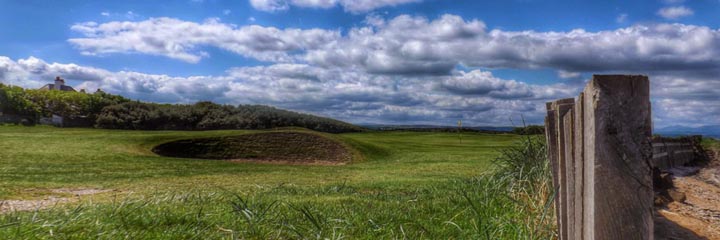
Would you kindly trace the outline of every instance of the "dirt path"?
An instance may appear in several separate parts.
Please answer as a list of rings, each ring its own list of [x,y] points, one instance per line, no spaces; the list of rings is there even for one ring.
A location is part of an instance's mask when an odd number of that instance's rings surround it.
[[[687,167],[671,169],[670,172],[673,173],[673,180],[674,190],[684,194],[686,200],[671,202],[662,207],[656,208],[657,212],[655,222],[657,239],[715,239],[720,240],[720,160],[713,154],[714,159],[708,164],[702,168],[696,167]]]
[[[0,214],[16,211],[30,211],[49,208],[66,203],[71,202],[79,201],[81,196],[90,195],[112,191],[107,189],[68,189],[62,188],[60,189],[52,189],[51,192],[64,196],[71,195],[74,197],[64,197],[51,195],[42,199],[28,200],[0,200]]]

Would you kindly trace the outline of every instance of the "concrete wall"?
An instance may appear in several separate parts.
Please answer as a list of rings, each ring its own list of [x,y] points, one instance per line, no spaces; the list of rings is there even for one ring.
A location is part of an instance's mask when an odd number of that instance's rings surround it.
[[[595,75],[577,99],[561,99],[547,104],[546,133],[548,144],[548,158],[553,169],[553,181],[556,191],[556,212],[558,216],[559,238],[563,240],[570,239],[653,239],[652,202],[653,198],[652,177],[651,109],[649,95],[649,79],[645,76],[609,75]]]
[[[652,141],[653,151],[652,165],[662,170],[668,169],[674,167],[683,166],[696,160],[700,160],[703,155],[702,148],[700,144],[702,140],[702,136],[692,136],[690,137],[674,138],[654,137]]]

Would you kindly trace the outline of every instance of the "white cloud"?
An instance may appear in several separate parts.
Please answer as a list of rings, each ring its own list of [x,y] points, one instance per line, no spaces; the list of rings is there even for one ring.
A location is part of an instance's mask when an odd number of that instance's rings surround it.
[[[80,23],[71,27],[85,37],[67,40],[87,55],[101,55],[115,53],[139,53],[164,56],[189,62],[196,62],[206,57],[201,49],[205,47],[216,47],[247,57],[270,62],[304,62],[319,66],[358,67],[368,72],[387,74],[446,75],[458,65],[495,68],[552,68],[568,72],[715,69],[720,65],[720,31],[703,26],[676,24],[638,25],[607,31],[590,32],[580,29],[564,32],[509,31],[490,29],[480,20],[466,20],[454,15],[444,15],[434,20],[404,15],[389,19],[383,19],[371,14],[364,22],[368,25],[348,29],[347,34],[341,35],[339,30],[317,29],[280,29],[255,25],[237,26],[212,19],[199,23],[169,18],[155,18],[137,22]]]
[[[628,14],[624,13],[623,14],[619,14],[616,18],[615,21],[618,23],[622,23],[626,22],[627,18],[628,18]]]
[[[690,16],[694,14],[693,10],[684,6],[678,6],[674,7],[668,7],[658,10],[657,14],[662,17],[666,19],[670,19],[672,20],[677,19],[683,17]]]
[[[663,0],[664,3],[669,4],[677,4],[682,3],[686,0]]]
[[[450,76],[406,77],[394,77],[370,74],[349,69],[315,67],[304,64],[278,64],[266,66],[232,68],[221,76],[199,76],[179,77],[123,71],[115,72],[72,64],[51,63],[32,57],[15,61],[6,57],[0,57],[0,82],[34,88],[50,82],[57,74],[73,82],[81,82],[75,88],[92,90],[98,89],[136,99],[159,102],[178,103],[189,103],[206,100],[232,104],[268,104],[284,108],[324,115],[356,122],[404,122],[444,124],[452,119],[463,118],[467,123],[507,125],[509,117],[524,115],[537,119],[541,119],[543,102],[566,94],[574,88],[532,85],[512,80],[502,80],[485,71],[457,72]],[[437,86],[456,86],[464,83],[459,80],[468,80],[471,87],[490,89],[467,93],[459,93]]]
[[[656,128],[677,125],[692,126],[717,125],[717,121],[713,121],[716,119],[720,119],[720,99],[715,99],[714,101],[702,100],[677,99],[673,98],[666,98],[653,101],[653,106],[654,124]]]
[[[224,9],[223,11],[223,15],[229,15],[233,12],[229,9]]]
[[[125,13],[125,17],[130,20],[133,20],[140,17],[141,16],[132,11],[128,11]]]
[[[283,11],[288,9],[289,8],[287,2],[284,0],[249,0],[250,3],[252,7],[258,10],[270,12]]]
[[[720,31],[702,26],[675,24],[639,25],[608,31],[590,32],[580,29],[567,32],[545,32],[488,30],[480,20],[465,20],[455,15],[445,15],[432,21],[425,18],[402,15],[386,21],[372,20],[379,25],[350,29],[342,39],[317,49],[311,49],[305,56],[305,61],[322,66],[355,66],[363,68],[370,72],[394,74],[420,73],[429,74],[446,74],[458,64],[474,67],[503,68],[550,68],[572,72],[603,71],[638,71],[661,70],[713,69],[720,67]]]
[[[338,0],[291,0],[288,2],[294,6],[300,7],[319,8],[331,8],[335,6],[338,2]]]
[[[572,72],[561,70],[560,70],[556,73],[558,73],[558,77],[565,79],[577,78],[581,76],[581,73],[577,72]]]
[[[140,53],[164,56],[192,63],[198,62],[204,55],[199,48],[203,46],[212,46],[264,61],[287,62],[293,60],[288,52],[313,49],[339,38],[339,32],[319,29],[286,29],[282,30],[272,27],[263,27],[255,25],[245,26],[238,28],[233,25],[221,23],[216,19],[210,19],[202,23],[189,22],[170,18],[153,18],[138,22],[111,22],[100,24],[93,22],[82,23],[73,25],[71,29],[84,35],[84,38],[74,38],[67,40],[80,50],[83,55],[101,55],[113,53]]]
[[[486,71],[475,70],[468,72],[460,72],[446,78],[440,83],[440,87],[456,95],[471,96],[486,96],[497,99],[501,99],[524,100],[530,102],[542,103],[536,100],[544,100],[560,98],[575,95],[579,90],[580,85],[572,86],[563,84],[545,85],[533,85],[513,80],[507,80],[496,77],[490,72]]]
[[[392,6],[421,1],[422,0],[249,0],[250,3],[255,9],[268,12],[275,12],[288,10],[290,6],[308,8],[320,8],[325,9],[332,8],[339,5],[342,6],[345,11],[357,14],[364,13],[383,7]]]
[[[253,103],[268,104],[360,122],[370,122],[382,116],[388,121],[407,119],[430,122],[451,118],[461,118],[480,123],[507,124],[507,117],[522,114],[538,123],[542,120],[544,100],[575,96],[582,84],[580,77],[587,73],[641,73],[650,75],[654,100],[662,108],[654,113],[660,125],[685,118],[679,114],[694,111],[718,118],[720,107],[708,103],[708,109],[700,109],[698,104],[681,105],[683,100],[699,102],[706,101],[720,102],[717,91],[720,73],[720,30],[703,26],[676,24],[635,25],[624,28],[591,32],[581,29],[561,32],[513,31],[490,29],[481,21],[474,19],[467,20],[455,15],[444,15],[436,19],[404,15],[386,19],[371,13],[362,25],[345,31],[322,29],[282,29],[254,25],[236,26],[213,19],[200,23],[164,18],[135,22],[81,23],[71,28],[85,37],[68,40],[85,54],[139,53],[164,56],[189,62],[196,62],[207,56],[201,49],[205,47],[220,48],[243,56],[270,62],[269,66],[235,68],[220,76],[182,78],[123,72],[103,73],[111,77],[89,83],[143,99],[171,102],[188,102],[208,99],[229,103]],[[477,68],[550,69],[556,71],[558,77],[571,79],[555,85],[538,85],[516,80],[501,79]],[[13,64],[0,64],[0,70],[21,68],[29,77],[51,64],[18,61]],[[708,122],[700,114],[686,118],[695,123]],[[17,76],[18,70],[8,70],[1,76]],[[206,89],[202,82],[216,84]],[[470,71],[457,71],[459,65]],[[3,80],[17,82],[18,77]]]
[[[378,8],[389,6],[395,6],[403,4],[415,2],[419,2],[421,0],[340,0],[341,4],[345,10],[354,13],[361,13],[371,11]]]

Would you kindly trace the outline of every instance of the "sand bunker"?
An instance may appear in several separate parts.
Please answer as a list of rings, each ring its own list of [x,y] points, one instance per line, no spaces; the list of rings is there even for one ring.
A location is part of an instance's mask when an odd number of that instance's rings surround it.
[[[351,161],[352,155],[346,146],[335,140],[316,134],[300,132],[267,132],[226,137],[208,138],[180,140],[166,143],[155,147],[152,151],[163,156],[185,158],[240,161],[247,161],[282,164],[343,164]]]

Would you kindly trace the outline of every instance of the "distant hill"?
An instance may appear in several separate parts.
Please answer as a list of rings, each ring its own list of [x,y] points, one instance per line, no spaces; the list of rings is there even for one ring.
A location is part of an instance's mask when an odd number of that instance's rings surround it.
[[[655,129],[653,133],[666,136],[694,135],[700,135],[712,137],[716,138],[720,138],[720,125],[709,125],[698,127],[690,127],[678,125],[675,125],[666,127]]]
[[[360,127],[334,119],[290,111],[262,105],[222,105],[209,102],[200,102],[193,104],[159,104],[132,101],[104,107],[97,118],[95,126],[99,128],[145,130],[208,130],[231,129],[265,129],[289,127],[300,127],[322,132],[337,133],[364,131]]]
[[[42,90],[24,89],[20,87],[0,84],[0,122],[30,125],[46,122],[42,120],[61,118],[61,123],[57,124],[53,121],[54,125],[69,127],[90,127],[114,129],[147,130],[207,130],[230,129],[265,129],[289,127],[300,127],[317,131],[334,133],[355,132],[366,130],[349,123],[329,118],[290,111],[262,105],[222,105],[209,102],[200,102],[193,104],[163,104],[135,101],[100,91],[90,94],[82,92],[53,90],[49,88]]]
[[[383,131],[396,131],[400,130],[407,131],[457,131],[457,126],[430,125],[394,125],[372,124],[359,124],[359,126],[374,130]],[[506,127],[502,126],[498,127],[492,126],[470,126],[466,127],[463,127],[463,131],[491,132],[512,132],[515,127]]]

